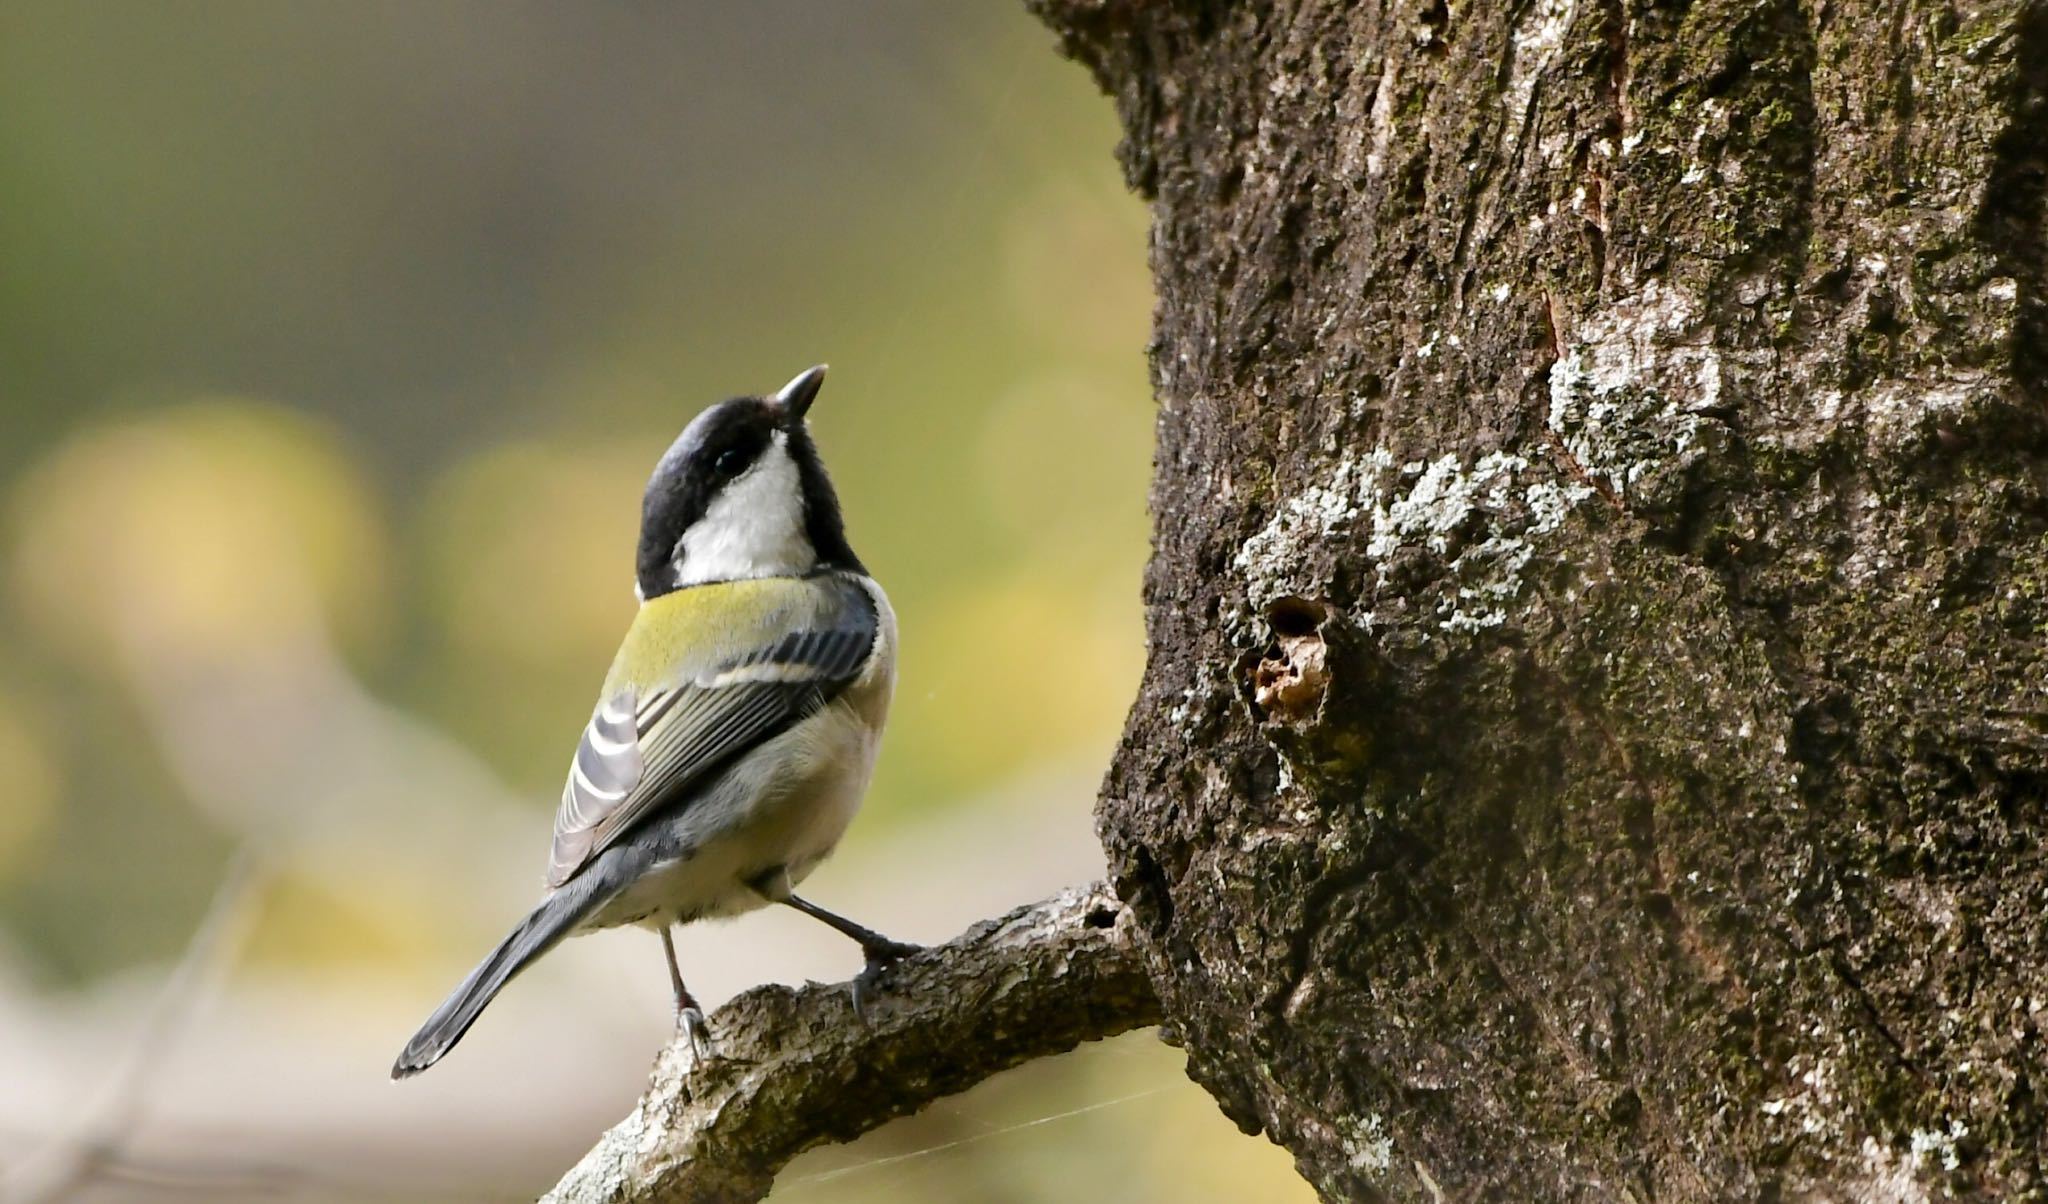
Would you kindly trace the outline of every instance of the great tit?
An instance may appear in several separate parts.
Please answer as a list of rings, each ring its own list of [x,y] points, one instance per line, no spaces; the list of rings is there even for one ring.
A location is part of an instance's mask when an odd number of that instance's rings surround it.
[[[834,848],[857,810],[870,778],[894,685],[895,619],[885,595],[848,544],[839,504],[804,419],[826,372],[821,365],[802,373],[773,395],[724,400],[693,420],[657,464],[645,491],[637,556],[637,610],[576,750],[556,818],[544,898],[436,1010],[397,1057],[393,1078],[415,1075],[442,1058],[510,979],[567,935],[628,924],[650,927],[662,936],[678,1024],[699,1054],[710,1052],[703,1015],[682,981],[670,930],[675,925],[781,903],[806,913],[859,942],[868,965],[855,983],[855,1006],[888,964],[916,950],[812,904],[791,892]]]

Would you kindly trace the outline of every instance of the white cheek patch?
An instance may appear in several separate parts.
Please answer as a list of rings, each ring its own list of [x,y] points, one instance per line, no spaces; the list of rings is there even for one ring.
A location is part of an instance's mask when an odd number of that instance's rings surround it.
[[[778,432],[750,469],[716,495],[703,517],[684,532],[671,557],[677,587],[734,579],[797,575],[810,571],[817,560],[806,533],[803,491],[799,471],[787,448],[785,434]]]

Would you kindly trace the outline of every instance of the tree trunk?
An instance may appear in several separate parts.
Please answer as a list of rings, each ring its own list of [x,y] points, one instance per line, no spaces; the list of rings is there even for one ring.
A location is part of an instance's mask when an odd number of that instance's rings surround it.
[[[2043,1198],[2048,878],[2048,504],[2044,188],[2048,183],[2048,10],[2014,1],[1764,0],[1205,4],[1032,0],[1119,106],[1128,179],[1154,203],[1159,424],[1147,674],[1098,812],[1118,891],[1139,920],[1149,973],[1198,1079],[1245,1130],[1269,1132],[1328,1197],[1410,1201]]]

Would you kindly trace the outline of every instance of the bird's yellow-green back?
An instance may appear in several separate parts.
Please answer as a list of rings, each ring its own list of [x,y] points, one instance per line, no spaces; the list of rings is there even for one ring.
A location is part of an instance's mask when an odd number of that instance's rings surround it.
[[[626,688],[641,693],[692,679],[748,656],[780,633],[814,627],[838,591],[817,589],[800,578],[768,577],[709,583],[677,590],[645,602],[637,612],[606,679],[600,698],[608,698]]]

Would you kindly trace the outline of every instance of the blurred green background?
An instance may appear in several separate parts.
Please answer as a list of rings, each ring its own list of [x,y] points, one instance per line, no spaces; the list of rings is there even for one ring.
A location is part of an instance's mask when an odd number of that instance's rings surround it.
[[[1100,871],[1089,807],[1142,663],[1139,589],[1151,420],[1142,355],[1150,306],[1143,211],[1115,175],[1111,108],[1015,3],[225,3],[9,3],[0,9],[0,606],[0,1182],[14,1198],[510,1199],[538,1192],[633,1102],[669,1023],[658,945],[643,932],[611,933],[566,945],[508,992],[454,1057],[416,1084],[382,1082],[402,1038],[536,895],[554,797],[592,693],[629,614],[636,499],[655,457],[702,405],[832,363],[813,424],[844,496],[855,545],[893,597],[903,628],[902,688],[868,811],[809,893],[900,935],[926,941]],[[807,1200],[1309,1199],[1280,1152],[1237,1135],[1149,1033],[1037,1065],[790,1170],[778,1195]],[[698,992],[720,998],[757,981],[844,978],[853,955],[805,926],[767,913],[686,934],[681,948]]]

